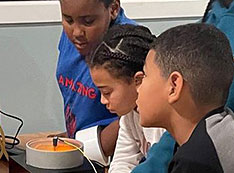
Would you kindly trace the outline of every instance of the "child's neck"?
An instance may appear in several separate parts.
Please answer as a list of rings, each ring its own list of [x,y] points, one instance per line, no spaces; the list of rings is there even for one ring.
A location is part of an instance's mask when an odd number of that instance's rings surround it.
[[[189,139],[192,133],[199,122],[206,114],[217,107],[211,106],[203,107],[205,106],[201,107],[194,107],[192,110],[191,107],[187,109],[185,107],[181,112],[180,110],[178,114],[178,110],[174,115],[170,116],[172,117],[167,129],[171,134],[179,145],[180,146],[187,142]]]

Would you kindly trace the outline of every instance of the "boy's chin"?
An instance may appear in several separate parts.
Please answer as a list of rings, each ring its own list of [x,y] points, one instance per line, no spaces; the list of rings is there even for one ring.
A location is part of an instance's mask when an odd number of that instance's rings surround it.
[[[148,126],[150,125],[144,122],[140,121],[140,125],[143,127],[150,127],[152,126]]]
[[[116,114],[120,117],[121,117],[127,114],[126,112],[126,114],[122,113],[117,113],[116,111]]]
[[[91,50],[90,46],[88,45],[90,44],[85,45],[87,46],[81,47],[75,44],[76,49],[77,49],[82,56],[86,56],[90,54]]]
[[[143,127],[155,127],[154,123],[153,125],[152,122],[150,122],[141,118],[141,115],[140,117],[139,124]]]
[[[76,48],[82,56],[87,56],[89,53],[90,52],[85,49],[80,49]]]
[[[124,112],[113,112],[116,113],[119,117],[124,116],[131,112],[131,109],[130,111]]]

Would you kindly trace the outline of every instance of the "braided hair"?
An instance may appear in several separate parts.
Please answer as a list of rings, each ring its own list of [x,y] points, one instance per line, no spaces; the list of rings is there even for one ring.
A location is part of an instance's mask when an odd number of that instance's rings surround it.
[[[212,5],[215,0],[210,0],[208,3],[202,19],[202,23],[205,23],[206,19],[206,17],[209,11],[211,10],[212,6]],[[229,6],[232,2],[234,0],[218,0],[221,6],[227,8],[229,8]]]
[[[110,28],[104,37],[103,41],[91,55],[88,63],[90,68],[99,67],[103,67],[115,77],[118,78],[125,79],[129,83],[131,82],[134,76],[137,71],[142,71],[145,59],[148,52],[150,48],[150,45],[156,37],[152,35],[149,29],[143,26],[136,26],[127,24],[125,25],[116,25]]]

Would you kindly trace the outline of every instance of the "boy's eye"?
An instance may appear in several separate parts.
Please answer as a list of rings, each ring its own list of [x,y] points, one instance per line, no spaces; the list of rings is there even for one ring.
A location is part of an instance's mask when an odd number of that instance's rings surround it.
[[[83,20],[84,25],[90,26],[92,24],[94,24],[92,23],[96,20],[92,17],[84,17]]]
[[[68,17],[64,16],[65,21],[69,24],[71,25],[74,21],[73,20],[71,17]]]

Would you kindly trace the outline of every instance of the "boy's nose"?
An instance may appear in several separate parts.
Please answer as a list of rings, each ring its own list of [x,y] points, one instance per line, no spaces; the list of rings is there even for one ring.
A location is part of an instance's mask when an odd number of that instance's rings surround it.
[[[76,24],[74,24],[73,29],[73,36],[76,37],[84,36],[85,34],[85,32],[83,28]]]
[[[141,87],[141,85],[137,85],[136,88],[138,94],[139,94],[139,90]]]
[[[101,96],[101,103],[105,105],[107,105],[109,103],[107,99],[102,95]]]

